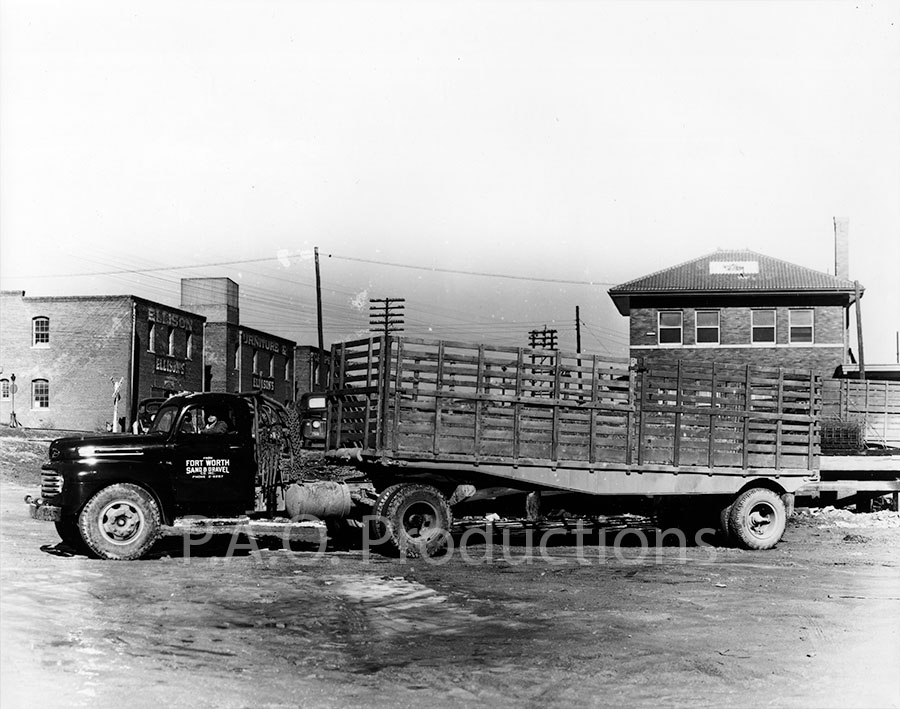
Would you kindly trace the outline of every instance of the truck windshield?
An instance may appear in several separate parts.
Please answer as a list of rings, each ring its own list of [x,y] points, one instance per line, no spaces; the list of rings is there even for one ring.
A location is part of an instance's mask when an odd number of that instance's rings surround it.
[[[159,433],[169,434],[173,428],[179,412],[179,408],[174,406],[162,406],[157,413],[148,431],[149,434]]]

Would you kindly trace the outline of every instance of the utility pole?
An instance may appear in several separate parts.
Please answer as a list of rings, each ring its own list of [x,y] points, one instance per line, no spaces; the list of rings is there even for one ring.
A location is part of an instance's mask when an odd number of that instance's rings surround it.
[[[580,311],[580,307],[576,305],[575,311],[576,327],[576,353],[581,354],[581,326]]]
[[[543,330],[533,330],[529,332],[529,339],[530,347],[534,349],[556,349],[557,329],[548,329],[545,325]]]
[[[545,325],[543,330],[533,330],[529,332],[529,341],[532,349],[541,349],[556,350],[557,329],[548,329]],[[544,367],[553,367],[553,355],[542,356],[531,354],[532,367],[534,372],[544,371]],[[531,395],[534,396],[550,396],[551,392],[549,388],[544,394],[540,394],[533,389]],[[536,379],[530,380],[533,388],[536,384]]]
[[[314,247],[316,283],[317,311],[318,347],[317,361],[318,359],[317,376],[317,383],[319,390],[325,391],[325,362],[322,315],[322,305],[321,284],[318,247]]]
[[[384,298],[382,299],[370,299],[370,330],[374,332],[381,331],[386,338],[394,332],[403,331],[403,313],[405,298]]]
[[[856,313],[857,335],[859,351],[859,380],[866,380],[863,334],[861,315],[861,290],[859,282],[855,280],[855,307]]]

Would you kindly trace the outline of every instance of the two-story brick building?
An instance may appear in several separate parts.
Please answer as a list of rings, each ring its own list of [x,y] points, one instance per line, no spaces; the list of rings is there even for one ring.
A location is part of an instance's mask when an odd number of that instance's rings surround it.
[[[127,431],[133,424],[141,398],[168,396],[183,391],[215,391],[232,392],[260,390],[280,401],[294,398],[294,342],[239,324],[238,286],[228,278],[209,279],[185,279],[182,284],[182,305],[176,308],[133,296],[26,297],[24,290],[0,292],[0,421],[6,423],[12,420],[24,427],[100,431],[109,428]]]
[[[630,354],[649,363],[679,359],[687,361],[715,361],[813,369],[825,377],[832,377],[840,366],[849,362],[848,311],[858,295],[855,282],[747,250],[721,250],[611,288],[609,294],[620,313],[630,318]]]
[[[132,296],[25,297],[25,291],[6,291],[0,297],[0,419],[9,422],[14,411],[17,423],[27,427],[102,431],[108,426],[120,428],[129,426],[140,398],[163,397],[181,391],[201,391],[203,378],[204,318],[194,313]]]

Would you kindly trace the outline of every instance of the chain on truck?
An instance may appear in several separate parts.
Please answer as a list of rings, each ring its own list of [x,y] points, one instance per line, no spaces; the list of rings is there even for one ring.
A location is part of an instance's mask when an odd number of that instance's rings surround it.
[[[373,539],[390,551],[413,557],[443,552],[455,518],[463,510],[519,496],[579,506],[590,514],[611,505],[653,504],[655,509],[682,515],[667,520],[684,528],[717,527],[733,542],[747,549],[770,549],[781,539],[796,489],[818,478],[818,416],[822,382],[811,372],[709,363],[643,367],[639,361],[602,359],[594,355],[387,336],[342,343],[332,347],[332,371],[327,395],[326,460],[359,469],[352,482],[298,481],[299,437],[296,415],[262,394],[196,394],[173,397],[162,404],[147,434],[68,438],[52,441],[42,475],[41,498],[26,498],[33,518],[53,521],[62,540],[105,559],[138,559],[148,551],[166,526],[188,516],[277,518],[310,515],[329,521],[366,520]],[[218,434],[204,431],[210,413],[225,426]]]

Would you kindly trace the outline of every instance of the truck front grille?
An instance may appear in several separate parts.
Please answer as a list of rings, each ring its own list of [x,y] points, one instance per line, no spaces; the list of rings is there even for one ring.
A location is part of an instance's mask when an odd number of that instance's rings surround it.
[[[54,471],[43,471],[41,475],[41,496],[46,498],[55,496],[61,493],[63,489],[63,479],[62,475]]]

